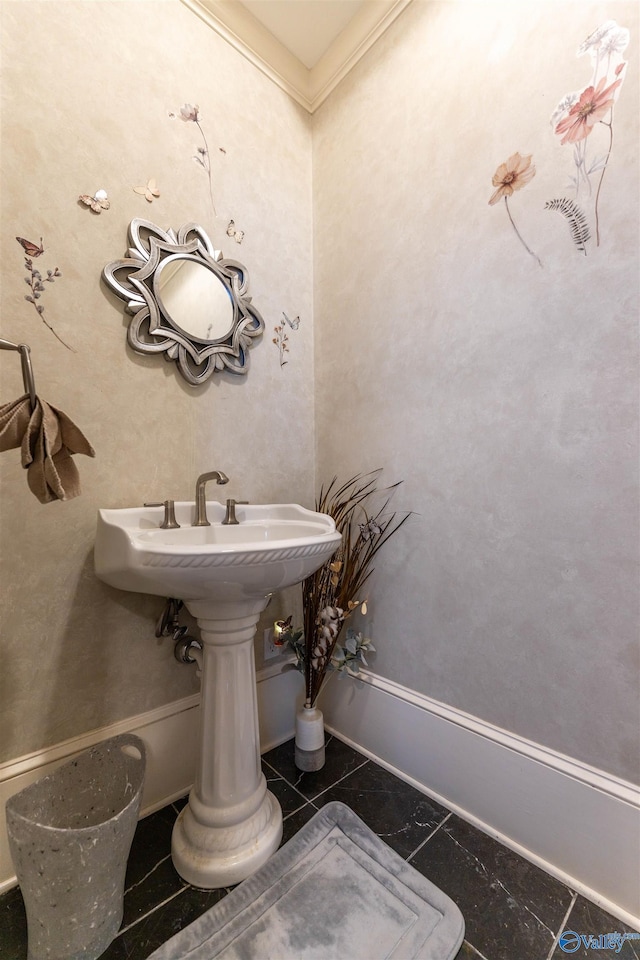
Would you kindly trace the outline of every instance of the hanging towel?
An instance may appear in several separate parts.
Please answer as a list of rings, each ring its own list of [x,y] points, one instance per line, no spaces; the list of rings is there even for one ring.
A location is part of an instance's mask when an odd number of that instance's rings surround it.
[[[26,394],[17,400],[0,407],[0,451],[21,447],[22,466],[27,470],[27,481],[30,489],[41,503],[72,499],[81,493],[78,470],[72,459],[72,454],[83,454],[94,458],[95,452],[82,433],[66,414],[38,397],[32,412],[29,395]]]

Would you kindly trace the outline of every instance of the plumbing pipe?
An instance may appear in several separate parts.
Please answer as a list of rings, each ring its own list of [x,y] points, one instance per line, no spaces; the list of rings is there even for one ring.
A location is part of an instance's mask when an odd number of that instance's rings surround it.
[[[202,674],[203,662],[202,645],[200,641],[188,635],[182,635],[177,641],[174,648],[174,657],[181,663],[189,663],[196,662],[198,666],[196,674],[199,678]]]

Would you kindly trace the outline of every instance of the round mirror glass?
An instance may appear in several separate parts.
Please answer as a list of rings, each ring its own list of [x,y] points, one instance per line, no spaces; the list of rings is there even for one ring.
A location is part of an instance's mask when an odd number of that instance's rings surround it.
[[[233,327],[234,315],[233,303],[229,291],[221,279],[203,261],[184,256],[170,256],[162,262],[156,271],[154,279],[154,291],[165,313],[175,325],[190,336],[202,341],[210,341],[226,337]]]

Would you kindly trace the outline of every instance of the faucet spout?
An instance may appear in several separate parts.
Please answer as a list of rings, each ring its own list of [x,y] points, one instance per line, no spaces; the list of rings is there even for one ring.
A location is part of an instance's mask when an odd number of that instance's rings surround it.
[[[206,483],[210,480],[215,480],[220,485],[228,483],[228,478],[222,471],[212,471],[200,475],[196,481],[195,496],[196,516],[192,526],[206,526],[210,525],[207,517],[206,508],[205,491]]]

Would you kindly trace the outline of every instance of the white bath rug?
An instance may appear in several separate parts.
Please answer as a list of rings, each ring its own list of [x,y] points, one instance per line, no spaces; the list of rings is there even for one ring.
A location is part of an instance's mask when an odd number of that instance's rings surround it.
[[[464,920],[456,904],[376,836],[350,808],[336,801],[325,806],[255,874],[244,881],[219,903],[153,953],[150,960],[346,960],[453,960],[464,937]]]

